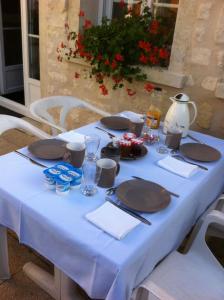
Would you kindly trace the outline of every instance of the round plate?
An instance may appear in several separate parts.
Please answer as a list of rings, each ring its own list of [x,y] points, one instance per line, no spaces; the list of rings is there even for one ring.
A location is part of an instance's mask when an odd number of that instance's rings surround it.
[[[66,142],[61,140],[53,139],[48,139],[44,140],[39,140],[35,142],[28,146],[28,150],[36,157],[42,159],[46,159],[51,160],[58,159],[62,158],[65,152],[65,148]]]
[[[134,160],[144,157],[148,152],[147,148],[143,145],[142,145],[140,146],[139,147],[139,153],[132,153],[132,152],[127,156],[122,156],[121,154],[120,159],[123,160]],[[108,147],[112,147],[113,149],[113,145],[111,141],[107,146]]]
[[[123,117],[117,116],[109,116],[101,119],[100,122],[106,127],[110,129],[117,130],[127,130],[129,127],[129,119]]]
[[[195,143],[186,143],[180,146],[180,152],[185,156],[193,160],[204,162],[211,162],[219,160],[221,156],[221,153],[216,149],[212,147],[205,144]]]
[[[165,208],[169,205],[171,199],[169,193],[166,189],[159,185],[155,183],[149,181],[139,180],[133,179],[135,180],[129,180],[122,183],[116,190],[116,195],[120,201],[128,207],[137,211],[144,212],[148,212],[150,213],[159,211]]]

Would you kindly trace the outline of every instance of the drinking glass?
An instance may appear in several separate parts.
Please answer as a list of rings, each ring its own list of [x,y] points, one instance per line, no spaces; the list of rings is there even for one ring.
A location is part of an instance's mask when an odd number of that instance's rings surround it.
[[[81,192],[86,196],[93,196],[97,191],[97,187],[96,187],[99,180],[101,174],[100,173],[97,169],[96,160],[87,157],[84,162],[83,166],[82,167],[83,174],[81,188]]]
[[[156,149],[158,153],[163,154],[167,154],[169,151],[166,145],[165,146],[166,134],[163,133],[163,128],[161,127],[159,127],[158,132],[158,145]]]
[[[89,159],[93,159],[92,160],[96,159],[96,154],[98,150],[100,143],[100,137],[98,135],[94,134],[89,134],[91,135],[85,136],[86,153],[86,157]]]

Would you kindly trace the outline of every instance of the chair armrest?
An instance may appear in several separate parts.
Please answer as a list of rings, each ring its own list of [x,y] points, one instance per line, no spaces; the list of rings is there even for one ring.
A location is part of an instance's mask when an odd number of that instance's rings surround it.
[[[209,213],[208,213],[203,222],[193,243],[191,247],[190,251],[194,251],[195,249],[197,251],[204,247],[205,243],[205,236],[209,225],[213,223],[220,225],[224,232],[224,213],[221,212],[217,210],[214,210]]]
[[[215,209],[216,210],[223,212],[224,212],[224,194],[223,194],[218,198],[218,202]]]

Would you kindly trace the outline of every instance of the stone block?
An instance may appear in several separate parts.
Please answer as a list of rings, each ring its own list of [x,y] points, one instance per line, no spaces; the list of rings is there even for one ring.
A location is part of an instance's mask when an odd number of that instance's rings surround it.
[[[219,51],[217,54],[217,65],[220,69],[224,69],[224,51]]]
[[[210,12],[213,4],[214,2],[213,0],[209,0],[209,1],[200,4],[197,15],[197,18],[201,20],[208,20],[210,16]]]
[[[224,82],[219,82],[217,85],[215,93],[215,96],[218,98],[224,99]]]
[[[215,91],[218,79],[217,77],[213,77],[209,76],[205,78],[204,79],[201,84],[202,87],[207,90],[214,91]]]
[[[196,47],[197,48],[193,48],[192,51],[191,62],[197,64],[201,65],[205,65],[205,66],[209,65],[212,51],[210,49],[206,48]]]
[[[218,44],[224,44],[224,5],[221,10],[221,14],[220,14],[217,26],[215,33],[215,42]]]
[[[202,22],[204,23],[200,23],[195,26],[195,28],[194,37],[197,42],[202,42],[206,32],[206,23]]]
[[[194,86],[195,83],[192,75],[188,75],[187,78],[186,82],[186,86]]]

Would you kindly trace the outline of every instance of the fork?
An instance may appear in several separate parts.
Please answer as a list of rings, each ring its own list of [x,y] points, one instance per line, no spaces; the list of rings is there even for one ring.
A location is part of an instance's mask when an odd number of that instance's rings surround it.
[[[175,158],[178,160],[179,160],[189,163],[189,164],[197,166],[202,169],[208,171],[208,168],[205,167],[199,164],[195,163],[192,162],[186,159],[182,156],[177,154],[171,156]]]

